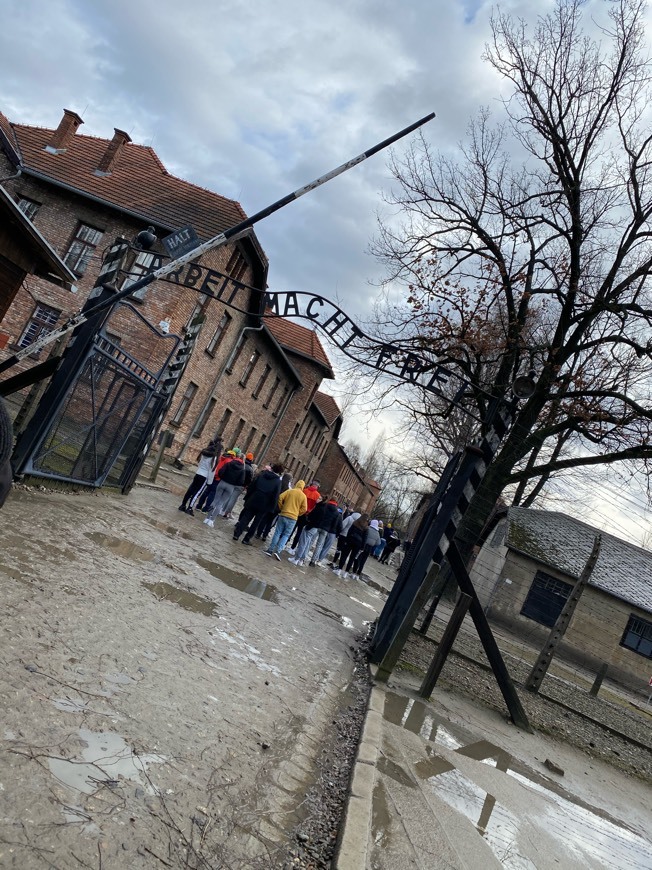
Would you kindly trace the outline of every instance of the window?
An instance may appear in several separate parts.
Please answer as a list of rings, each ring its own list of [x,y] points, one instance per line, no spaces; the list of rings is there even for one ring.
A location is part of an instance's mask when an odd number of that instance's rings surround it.
[[[232,415],[232,411],[227,408],[224,412],[216,430],[215,437],[217,438],[222,436],[229,422]]]
[[[217,401],[215,398],[211,398],[198,419],[193,433],[193,437],[198,437],[202,435],[204,428],[216,405]]]
[[[205,350],[210,356],[214,356],[216,351],[225,335],[228,328],[232,320],[231,315],[225,312],[222,317],[213,336],[205,349]]]
[[[300,423],[296,423],[294,427],[293,431],[286,445],[285,449],[288,451],[297,434],[300,427]]]
[[[261,452],[267,436],[264,432],[260,437],[259,441],[254,450],[254,456],[257,457]]]
[[[637,616],[631,614],[621,640],[619,644],[649,659],[652,659],[652,623]]]
[[[198,390],[198,386],[191,381],[186,388],[176,412],[170,423],[175,425],[179,425],[186,415],[190,405],[192,402]]]
[[[241,335],[236,347],[226,368],[226,372],[230,374],[233,370],[243,350],[244,346],[246,342],[246,337],[243,335]]]
[[[257,399],[259,396],[263,388],[272,369],[271,365],[265,365],[264,369],[256,385],[252,394],[252,397]]]
[[[550,627],[554,625],[573,588],[573,584],[565,582],[546,574],[539,570],[535,576],[522,608],[521,614],[542,624]]]
[[[246,386],[261,355],[257,350],[254,350],[246,364],[240,381],[241,386]]]
[[[19,196],[16,200],[19,209],[32,221],[41,206],[41,203],[32,200],[28,198]]]
[[[133,284],[142,277],[148,274],[160,265],[160,259],[157,255],[144,251],[140,251],[137,255],[134,261],[130,267],[129,272],[122,284],[121,289],[125,289]],[[144,287],[134,292],[131,298],[138,299],[143,299],[148,288]]]
[[[241,252],[235,247],[226,267],[226,272],[233,280],[240,281],[247,267],[247,262]]]
[[[38,303],[18,343],[18,347],[23,348],[28,346],[42,336],[50,332],[56,324],[60,316],[61,312],[58,310],[42,304]]]
[[[231,437],[231,443],[233,447],[238,446],[237,442],[242,432],[246,422],[242,417],[240,419]]]
[[[247,452],[253,452],[253,446],[257,431],[257,428],[252,426],[246,439],[243,444],[243,449]]]
[[[268,395],[266,400],[263,405],[264,409],[269,407],[276,392],[281,382],[280,377],[276,377],[273,385]]]
[[[273,416],[278,416],[284,403],[284,402],[289,391],[289,389],[286,385],[276,407],[273,412]]]
[[[78,275],[83,275],[87,268],[96,248],[102,238],[103,232],[89,225],[80,222],[74,238],[64,259],[66,265],[74,272]]]

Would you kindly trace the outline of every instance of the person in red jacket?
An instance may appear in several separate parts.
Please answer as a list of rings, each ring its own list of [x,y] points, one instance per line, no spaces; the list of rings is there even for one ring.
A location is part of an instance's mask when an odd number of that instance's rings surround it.
[[[309,486],[305,487],[304,492],[308,505],[306,513],[300,517],[297,522],[294,537],[289,552],[293,556],[294,556],[302,534],[306,526],[308,516],[315,506],[321,499],[319,491],[320,483],[318,480],[313,480]]]

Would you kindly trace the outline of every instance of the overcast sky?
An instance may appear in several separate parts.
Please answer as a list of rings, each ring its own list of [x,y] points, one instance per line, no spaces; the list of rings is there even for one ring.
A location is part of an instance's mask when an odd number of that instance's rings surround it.
[[[65,107],[80,113],[85,123],[79,132],[111,138],[114,126],[127,131],[135,142],[153,146],[170,172],[241,202],[249,215],[430,112],[438,114],[423,130],[434,147],[453,153],[480,105],[498,108],[501,84],[482,59],[492,4],[486,0],[349,0],[345,4],[324,0],[232,0],[228,4],[215,0],[3,0],[3,26],[0,32],[1,109],[12,121],[55,128]],[[256,232],[270,260],[269,284],[272,290],[310,290],[338,300],[359,321],[369,315],[383,272],[368,251],[379,213],[388,215],[381,195],[391,187],[386,153],[381,153],[257,225]],[[551,5],[550,0],[505,0],[501,9],[530,17]],[[392,421],[386,419],[370,426],[371,435]]]

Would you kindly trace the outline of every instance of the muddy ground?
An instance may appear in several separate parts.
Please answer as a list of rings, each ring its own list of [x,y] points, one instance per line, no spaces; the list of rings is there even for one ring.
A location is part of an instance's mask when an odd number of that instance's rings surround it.
[[[213,530],[177,510],[178,496],[158,489],[136,487],[129,497],[104,492],[96,495],[15,489],[3,511],[0,568],[4,621],[0,655],[0,702],[3,712],[0,769],[0,867],[28,868],[281,867],[287,859],[295,833],[312,810],[306,797],[319,775],[319,760],[337,736],[338,715],[349,707],[355,646],[383,604],[379,594],[361,582],[345,581],[321,569],[299,569],[264,556],[261,545],[248,547],[232,540],[232,524],[220,519]]]

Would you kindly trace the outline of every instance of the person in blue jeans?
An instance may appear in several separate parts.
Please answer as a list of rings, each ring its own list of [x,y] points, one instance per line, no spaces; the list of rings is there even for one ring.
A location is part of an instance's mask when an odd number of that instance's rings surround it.
[[[273,556],[280,562],[280,555],[294,529],[298,517],[306,513],[307,507],[307,499],[303,491],[306,483],[300,479],[294,487],[281,493],[278,499],[279,514],[273,538],[268,548],[264,551],[266,555]]]

